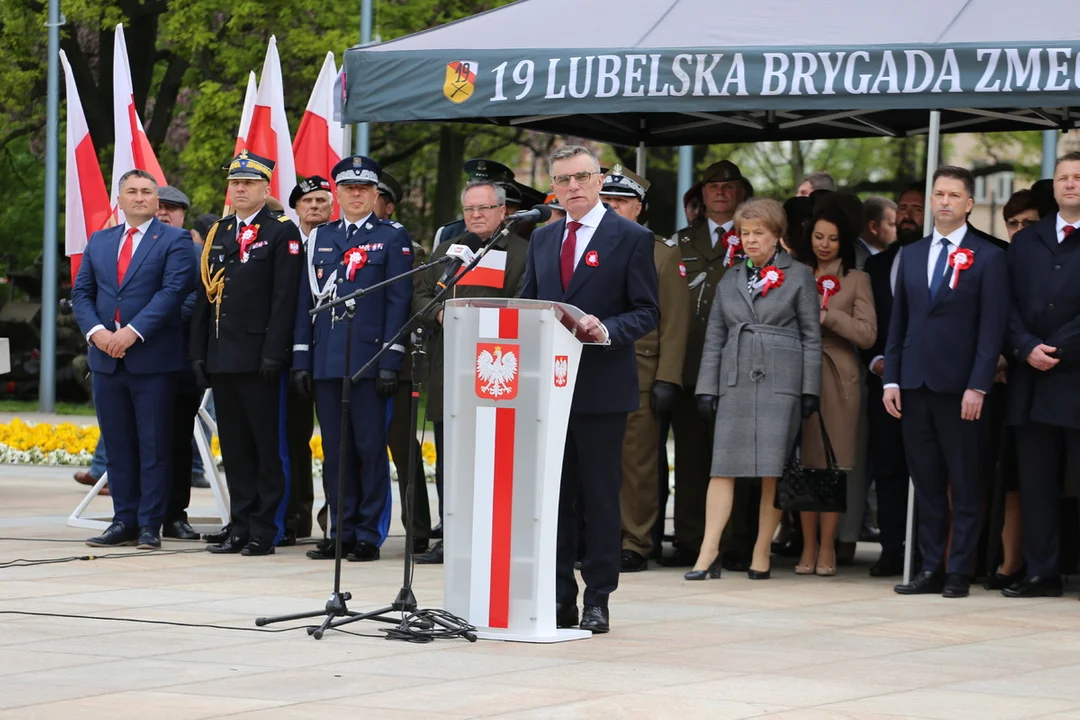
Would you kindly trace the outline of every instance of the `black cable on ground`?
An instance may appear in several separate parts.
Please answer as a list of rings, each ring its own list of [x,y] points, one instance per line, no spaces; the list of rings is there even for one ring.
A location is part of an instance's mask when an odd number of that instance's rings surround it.
[[[387,639],[419,643],[428,643],[434,640],[463,638],[471,642],[477,642],[476,628],[460,618],[442,609],[419,609],[414,612],[404,613],[401,624],[392,628],[381,628]]]
[[[112,553],[101,555],[81,555],[56,558],[32,559],[18,558],[10,561],[0,562],[0,569],[20,567],[31,567],[41,565],[57,564],[78,561],[85,561],[134,557],[140,557],[144,558],[153,556],[200,553],[205,552],[202,547],[182,550],[161,550],[118,553]]]
[[[190,628],[212,629],[275,634],[317,627],[315,626],[301,626],[273,629],[265,629],[254,627],[231,626],[208,624],[120,617],[107,617],[87,615],[75,615],[71,614],[7,610],[0,611],[0,615],[11,615],[66,619],[95,620],[141,624],[170,626]],[[380,638],[380,635],[340,631],[359,637]]]

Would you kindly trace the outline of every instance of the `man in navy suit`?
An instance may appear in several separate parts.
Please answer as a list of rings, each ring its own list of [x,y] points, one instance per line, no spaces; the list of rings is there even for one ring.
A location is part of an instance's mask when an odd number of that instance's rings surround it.
[[[584,146],[564,146],[553,151],[549,161],[554,191],[567,215],[564,219],[535,230],[530,242],[521,297],[570,303],[589,313],[582,320],[582,330],[602,346],[591,345],[583,348],[567,432],[561,485],[556,566],[557,626],[578,626],[577,592],[574,567],[577,545],[578,513],[582,513],[586,548],[581,574],[586,585],[580,627],[599,634],[609,630],[608,596],[617,588],[621,553],[620,493],[622,448],[628,413],[639,407],[638,376],[634,343],[658,325],[658,284],[653,255],[654,233],[622,217],[599,202],[603,178],[597,158]]]
[[[1073,482],[1080,480],[1080,337],[1080,286],[1075,281],[1080,268],[1080,161],[1080,152],[1071,152],[1057,162],[1052,188],[1060,210],[1014,236],[1008,255],[1012,303],[1007,330],[1008,349],[1013,363],[1006,388],[1007,396],[1006,423],[1015,426],[1023,525],[1022,545],[1027,576],[1001,592],[1008,597],[1060,596],[1062,592],[1060,560],[1060,516],[1059,503],[1063,448],[1067,459],[1065,465]]]
[[[177,377],[184,365],[180,306],[195,286],[195,265],[190,232],[161,223],[155,216],[158,207],[157,184],[152,174],[134,169],[120,177],[118,203],[125,216],[125,223],[94,233],[86,247],[72,294],[73,313],[90,346],[88,357],[93,377],[95,405],[108,458],[107,468],[114,507],[113,521],[103,535],[87,540],[89,546],[100,547],[135,544],[141,549],[160,549],[160,533],[171,486],[172,409]]]
[[[1003,344],[1009,304],[1005,252],[969,230],[966,219],[973,206],[974,178],[967,169],[946,165],[935,172],[931,201],[935,224],[933,234],[906,247],[900,255],[885,356],[883,403],[891,416],[901,418],[905,449],[916,493],[919,547],[923,557],[922,569],[911,582],[894,587],[899,594],[941,593],[945,597],[967,597],[979,534],[980,500],[980,423],[985,393],[990,392]],[[952,500],[952,537],[947,564],[945,556]]]

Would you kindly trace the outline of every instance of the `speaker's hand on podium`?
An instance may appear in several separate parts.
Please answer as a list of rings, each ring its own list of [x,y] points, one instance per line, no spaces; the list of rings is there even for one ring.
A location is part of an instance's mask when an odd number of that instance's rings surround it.
[[[674,383],[658,380],[652,384],[650,391],[650,405],[653,413],[656,418],[661,421],[670,416],[674,407],[680,388]]]
[[[609,337],[606,329],[598,318],[592,315],[585,315],[579,323],[580,328],[593,340],[597,342],[604,342]]]
[[[291,378],[291,383],[294,391],[301,397],[307,400],[311,399],[313,395],[312,390],[312,376],[310,372],[304,370],[292,371]]]
[[[399,381],[399,375],[398,371],[387,369],[378,369],[376,388],[379,395],[385,399],[392,397],[397,392]]]

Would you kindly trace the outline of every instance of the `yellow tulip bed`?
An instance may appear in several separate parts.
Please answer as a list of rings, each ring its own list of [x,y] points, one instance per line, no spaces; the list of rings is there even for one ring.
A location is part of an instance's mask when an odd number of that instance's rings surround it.
[[[78,426],[68,422],[54,425],[44,423],[30,424],[16,418],[6,424],[0,424],[0,463],[12,463],[79,466],[90,466],[99,436],[99,429],[96,425]],[[425,441],[422,446],[423,465],[426,478],[430,481],[434,481],[436,453],[433,441]],[[315,435],[310,442],[313,460],[313,473],[316,478],[321,478],[324,458],[321,435]],[[220,466],[221,454],[218,436],[213,436],[211,444],[212,453]],[[391,478],[397,480],[397,472],[391,457]]]

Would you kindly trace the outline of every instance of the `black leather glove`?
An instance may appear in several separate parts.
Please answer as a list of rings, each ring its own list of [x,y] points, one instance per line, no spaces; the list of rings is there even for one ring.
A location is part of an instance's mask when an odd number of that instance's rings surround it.
[[[679,386],[670,382],[657,380],[652,385],[650,391],[650,404],[653,415],[660,420],[670,417],[680,390]]]
[[[397,392],[399,381],[399,372],[395,370],[385,369],[379,369],[377,374],[376,387],[377,391],[382,398],[387,399],[393,396]]]
[[[717,412],[719,396],[714,395],[696,394],[696,403],[699,416],[703,419],[710,421],[715,418]]]
[[[209,389],[211,385],[210,381],[206,372],[206,365],[205,361],[199,360],[191,361],[191,369],[195,379],[195,383],[198,389],[203,390]]]
[[[279,361],[263,358],[260,365],[259,374],[262,379],[267,382],[273,382],[277,380],[284,364]]]
[[[312,374],[308,371],[301,370],[297,371],[293,371],[291,375],[291,384],[294,392],[298,395],[306,400],[311,400],[313,396],[313,387]]]
[[[820,407],[820,400],[818,396],[809,394],[803,394],[801,398],[801,412],[804,419],[811,417],[814,413],[819,411]]]

